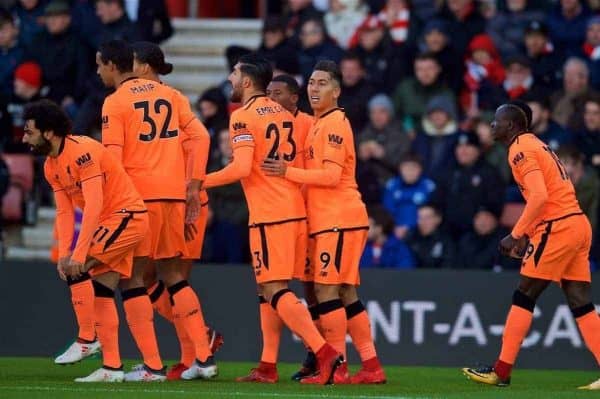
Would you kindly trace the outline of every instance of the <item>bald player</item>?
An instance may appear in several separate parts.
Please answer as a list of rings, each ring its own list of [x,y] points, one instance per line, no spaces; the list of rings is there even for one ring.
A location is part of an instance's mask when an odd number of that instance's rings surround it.
[[[510,386],[512,369],[523,341],[530,328],[537,299],[551,282],[559,284],[565,295],[570,308],[588,348],[600,364],[600,319],[592,302],[591,293],[591,279],[589,257],[592,235],[590,223],[580,208],[573,185],[563,165],[551,149],[531,132],[531,109],[524,102],[514,101],[502,105],[496,111],[491,127],[494,139],[509,146],[508,160],[514,178],[526,201],[524,210],[510,234],[500,240],[499,249],[502,254],[522,259],[520,282],[513,295],[512,304],[505,325],[500,355],[493,366],[463,369],[463,373],[473,381],[490,385],[501,386]],[[600,390],[600,379],[579,389]]]

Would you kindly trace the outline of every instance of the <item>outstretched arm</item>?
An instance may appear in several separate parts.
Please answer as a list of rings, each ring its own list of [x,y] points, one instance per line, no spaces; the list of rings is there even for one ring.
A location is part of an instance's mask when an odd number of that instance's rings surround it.
[[[204,183],[204,187],[207,188],[215,187],[229,184],[237,181],[250,175],[254,153],[254,146],[241,146],[233,149],[233,159],[231,163],[219,171],[208,174]]]

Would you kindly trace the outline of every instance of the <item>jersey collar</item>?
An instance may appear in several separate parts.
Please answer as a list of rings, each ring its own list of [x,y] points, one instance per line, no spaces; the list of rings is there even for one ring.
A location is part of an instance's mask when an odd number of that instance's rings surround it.
[[[244,109],[248,109],[258,98],[262,97],[266,97],[266,94],[258,94],[249,98],[244,105],[243,104]]]
[[[127,82],[133,80],[138,79],[138,77],[132,76],[133,77],[129,77],[125,79],[119,83],[119,87],[126,83]]]
[[[321,119],[334,112],[339,111],[344,112],[344,109],[340,107],[336,107],[326,112],[320,116],[319,115],[319,119]]]

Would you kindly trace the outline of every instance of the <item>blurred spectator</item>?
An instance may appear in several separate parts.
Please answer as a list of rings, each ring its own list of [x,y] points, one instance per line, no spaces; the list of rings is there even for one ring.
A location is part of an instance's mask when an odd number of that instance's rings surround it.
[[[552,95],[550,99],[552,110],[552,117],[557,123],[571,131],[577,131],[582,129],[583,125],[583,105],[587,96],[593,92],[589,86],[589,69],[585,61],[578,58],[569,58],[564,65],[563,74],[563,88]]]
[[[598,223],[598,209],[600,197],[600,179],[593,168],[585,166],[584,159],[584,155],[575,146],[564,146],[556,153],[563,164],[573,185],[575,188],[577,199],[582,210],[586,215],[590,221],[594,234]]]
[[[360,132],[365,126],[368,120],[367,105],[369,100],[376,92],[374,87],[366,78],[366,73],[362,59],[355,54],[349,53],[344,56],[340,63],[340,69],[342,76],[342,84],[341,93],[338,102],[339,106],[345,109],[346,115],[350,122],[354,132]]]
[[[590,83],[596,90],[600,90],[600,15],[590,18],[587,24],[586,39],[581,49],[580,56],[587,60],[590,72]]]
[[[368,161],[364,162],[357,156],[356,177],[359,192],[361,193],[361,197],[367,206],[374,205],[381,205],[381,186],[379,173],[380,171],[379,167],[373,162]]]
[[[520,47],[526,29],[532,21],[538,21],[542,20],[544,16],[543,12],[533,9],[530,5],[531,1],[525,0],[506,0],[506,10],[500,11],[487,22],[487,32],[493,40],[496,47],[503,58],[516,54],[520,51]]]
[[[532,116],[531,129],[534,134],[554,151],[558,150],[558,148],[566,144],[569,144],[573,139],[573,135],[561,127],[561,126],[551,119],[551,114],[547,97],[527,96],[522,100],[526,101],[532,110]]]
[[[585,156],[585,160],[587,164],[593,166],[599,175],[600,177],[600,96],[597,95],[586,98],[584,105],[584,128],[575,134],[575,142],[578,148]]]
[[[312,18],[305,21],[302,25],[300,36],[301,48],[298,55],[300,67],[300,72],[303,77],[303,82],[307,83],[314,66],[318,61],[327,59],[339,63],[344,53],[341,48],[331,41],[327,34],[322,20],[317,18]]]
[[[456,251],[455,244],[450,236],[441,229],[442,220],[442,215],[439,209],[431,205],[424,205],[418,208],[417,227],[408,237],[407,242],[414,255],[417,268],[450,268],[455,267],[456,255]]]
[[[457,267],[468,269],[490,270],[499,266],[503,263],[505,267],[512,268],[519,267],[507,258],[501,257],[498,251],[498,244],[509,232],[506,228],[499,226],[498,219],[500,215],[484,208],[480,208],[475,214],[472,225],[473,225],[472,231],[468,232],[460,238],[457,248]]]
[[[164,0],[138,0],[132,1],[125,1],[125,6],[127,14],[130,20],[136,23],[141,39],[145,41],[149,41],[157,44],[162,42],[172,36],[173,30],[167,8]]]
[[[453,165],[454,157],[453,153],[459,130],[457,120],[456,108],[451,98],[444,96],[438,96],[431,99],[427,105],[426,114],[423,116],[421,125],[415,137],[413,144],[413,150],[422,158],[425,175],[434,179],[446,171]]]
[[[228,123],[229,117],[227,107],[227,100],[222,92],[219,88],[213,87],[204,91],[198,99],[195,106],[196,110],[199,112],[200,118],[212,137],[216,138],[218,132],[228,128]],[[218,144],[217,140],[213,140],[212,142]]]
[[[475,36],[485,31],[486,22],[478,9],[475,0],[447,0],[444,6],[438,16],[448,22],[448,33],[458,53],[465,54],[468,45]]]
[[[411,5],[409,0],[387,0],[386,5],[377,16],[378,18],[384,22],[388,30],[393,43],[398,46],[407,43],[414,42],[419,30],[418,18],[411,13]]]
[[[69,5],[63,0],[55,0],[46,7],[44,16],[45,30],[34,38],[32,46],[28,50],[28,56],[37,62],[42,70],[42,78],[49,91],[46,97],[61,105],[71,118],[75,116],[77,109],[77,104],[84,98],[86,82],[92,72],[85,61],[89,55],[86,51],[78,36],[73,31],[71,27],[71,15]]]
[[[405,239],[410,230],[416,227],[417,221],[417,208],[428,202],[431,194],[435,188],[434,182],[430,179],[423,175],[423,167],[420,158],[415,154],[410,153],[404,156],[400,161],[398,165],[398,175],[388,181],[385,187],[383,197],[383,206],[390,212],[393,217],[394,225],[394,235],[399,239]]]
[[[7,165],[2,156],[1,143],[0,144],[0,260],[4,259],[5,252],[5,248],[3,226],[3,199],[7,192],[10,186],[10,172]]]
[[[481,151],[484,159],[493,167],[498,171],[505,184],[507,184],[511,181],[512,176],[509,164],[507,162],[507,147],[496,141],[492,135],[490,125],[494,117],[493,113],[489,113],[484,113],[477,118],[473,120],[473,129],[479,138]]]
[[[587,5],[580,0],[560,0],[560,4],[557,4],[547,17],[547,22],[551,38],[559,53],[565,53],[570,49],[580,48],[585,39],[586,23],[590,15]]]
[[[7,144],[5,148],[6,152],[17,153],[29,153],[29,146],[22,143],[24,125],[23,114],[25,105],[30,102],[36,101],[44,97],[48,89],[42,86],[42,72],[40,66],[33,62],[24,62],[15,69],[14,82],[14,93],[8,102],[7,110],[12,122],[12,138]]]
[[[403,130],[401,125],[394,117],[393,105],[390,98],[384,94],[379,94],[370,99],[368,104],[369,116],[369,123],[361,133],[358,138],[358,158],[364,162],[372,162],[378,176],[378,180],[382,185],[392,175],[396,165],[402,156],[409,151],[411,143],[409,138]]]
[[[248,211],[241,184],[238,182],[215,188],[209,190],[210,206],[213,213],[213,217],[207,231],[207,243],[211,250],[204,259],[211,262],[222,263],[244,263],[248,257]],[[230,163],[230,159],[233,153],[231,149],[229,132],[226,127],[217,133],[217,147],[211,154],[207,171],[210,172],[219,170]]]
[[[287,12],[285,16],[286,26],[286,35],[291,39],[294,46],[299,48],[301,39],[301,30],[305,23],[307,21],[311,19],[322,19],[322,13],[313,6],[311,0],[288,0],[288,5]]]
[[[273,63],[276,69],[279,69],[287,74],[294,75],[299,75],[299,65],[297,52],[285,34],[285,26],[282,19],[278,16],[270,16],[264,22],[262,32],[262,41],[257,53]]]
[[[436,57],[430,53],[425,53],[416,57],[414,64],[415,76],[402,80],[398,86],[394,93],[394,103],[398,117],[402,119],[403,125],[406,131],[412,134],[418,129],[418,125],[426,109],[427,105],[433,97],[444,96],[452,103],[455,97],[451,90],[446,86],[440,77],[441,69]]]
[[[563,60],[562,55],[557,52],[549,39],[549,34],[548,29],[545,24],[537,21],[532,21],[526,29],[525,34],[524,42],[526,54],[530,61],[534,79],[538,83],[544,85],[550,89],[556,89],[559,83],[561,74],[561,67]]]
[[[532,72],[531,65],[529,59],[522,55],[517,54],[507,58],[505,63],[506,71],[506,77],[502,85],[502,96],[495,105],[499,105],[510,100],[522,99],[522,97],[529,93],[535,93],[541,96],[547,96],[550,94],[546,88],[536,82]]]
[[[393,233],[394,229],[394,223],[392,217],[385,209],[380,206],[368,208],[369,222],[368,239],[363,253],[360,260],[360,267],[365,268],[376,267],[385,268],[410,269],[415,267],[415,262],[412,254],[407,244],[395,237]]]
[[[129,18],[125,10],[124,0],[96,0],[96,12],[102,24],[102,28],[95,42],[95,50],[103,43],[112,40],[124,40],[128,42],[134,42],[142,39],[137,26]]]
[[[440,19],[433,19],[426,24],[423,33],[423,40],[420,44],[420,48],[423,53],[429,53],[435,56],[441,68],[441,79],[457,96],[463,83],[462,74],[463,66],[462,59],[462,55],[457,52],[450,37],[448,35],[447,26],[445,21]]]
[[[19,30],[19,44],[25,47],[30,46],[35,36],[43,31],[43,23],[42,23],[44,11],[47,1],[45,0],[19,0],[14,10],[18,22]]]
[[[343,49],[348,49],[351,41],[356,31],[368,14],[368,7],[363,4],[362,0],[330,0],[329,8],[324,17],[324,21],[328,32],[332,39]]]
[[[473,219],[477,210],[483,207],[498,215],[502,212],[504,197],[504,185],[502,179],[497,171],[482,158],[481,146],[478,136],[474,133],[460,133],[455,149],[456,167],[445,171],[436,181],[436,188],[432,196],[432,202],[442,210],[447,228],[453,237],[458,237],[471,229]]]
[[[7,11],[0,9],[0,97],[4,97],[5,101],[13,94],[13,85],[14,69],[22,62],[24,55],[24,48],[18,43],[18,39],[19,30],[11,14]]]
[[[386,32],[383,22],[373,15],[365,19],[364,23],[359,27],[356,36],[356,43],[354,43],[352,52],[360,58],[365,66],[367,80],[375,86],[376,90],[383,92],[388,92],[392,91],[397,81],[407,74],[406,61],[406,56],[404,48],[392,45],[391,41]]]
[[[460,102],[463,110],[470,117],[477,116],[480,111],[487,110],[495,110],[497,103],[497,99],[492,94],[501,86],[505,78],[506,74],[499,55],[490,37],[485,34],[481,34],[474,37],[470,43],[468,49],[465,62],[466,69],[464,77],[465,86],[461,94]]]

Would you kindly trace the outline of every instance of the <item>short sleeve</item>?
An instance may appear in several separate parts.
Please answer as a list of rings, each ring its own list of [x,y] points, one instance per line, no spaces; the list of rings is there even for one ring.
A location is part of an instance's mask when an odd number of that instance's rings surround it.
[[[44,174],[47,181],[51,187],[54,192],[60,191],[64,189],[58,180],[58,178],[55,172],[50,164],[49,164],[47,160],[44,164]]]
[[[239,147],[249,146],[254,147],[255,145],[255,139],[249,127],[250,122],[246,116],[242,113],[238,112],[234,112],[231,118],[229,127],[231,140],[232,149],[234,150]]]
[[[117,145],[123,147],[125,139],[125,121],[123,113],[124,110],[110,97],[106,99],[102,108],[102,144],[106,146],[109,145]]]
[[[341,123],[334,123],[336,124],[331,124],[325,127],[323,133],[323,160],[333,162],[343,167],[344,167],[346,156],[347,154],[346,147],[349,141],[348,135],[349,129]]]
[[[535,170],[541,170],[537,157],[535,152],[530,150],[517,150],[511,157],[510,161],[511,167],[515,174],[521,177],[525,176],[528,173]]]
[[[89,179],[95,177],[102,175],[100,153],[99,151],[90,150],[88,151],[84,150],[75,155],[74,166],[76,167],[79,174],[80,181],[84,181]]]

